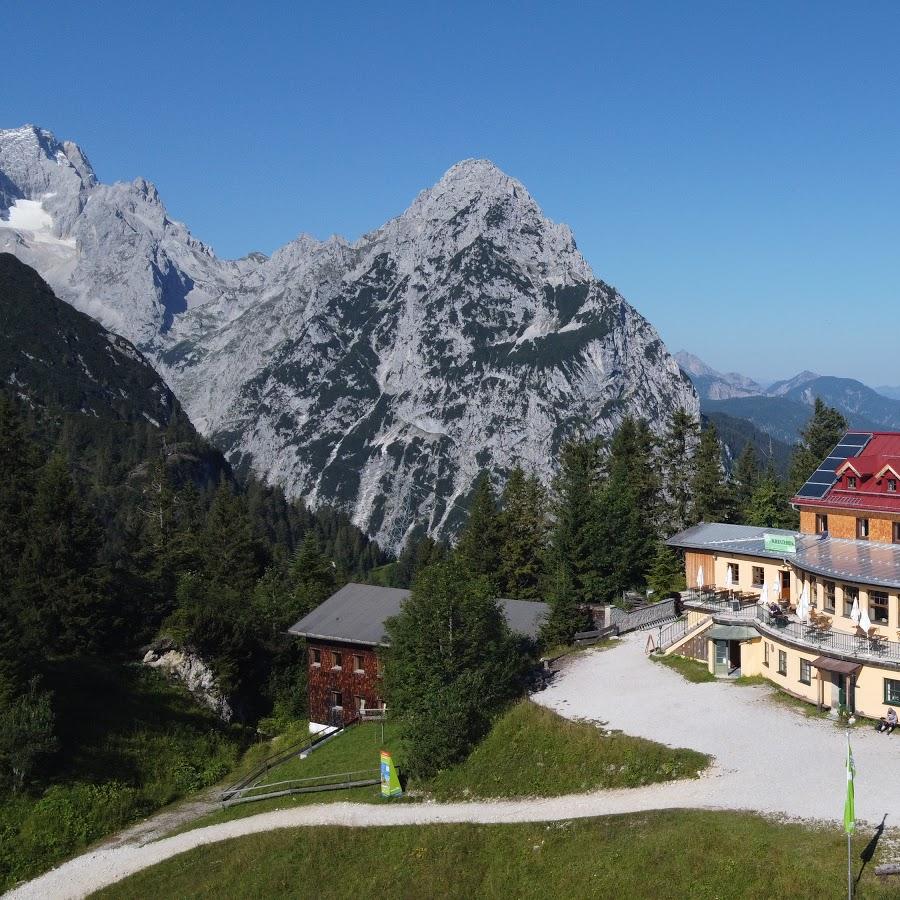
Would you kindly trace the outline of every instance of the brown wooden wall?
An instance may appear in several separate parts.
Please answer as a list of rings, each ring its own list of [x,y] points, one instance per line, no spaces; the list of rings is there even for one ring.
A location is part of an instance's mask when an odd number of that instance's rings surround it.
[[[809,534],[815,533],[815,517],[818,511],[828,515],[828,530],[831,537],[846,539],[855,539],[857,514],[844,511],[836,511],[829,509],[821,510],[800,510],[800,531]],[[893,521],[900,521],[900,516],[888,516],[861,511],[858,517],[867,517],[869,521],[869,540],[886,543],[891,543],[893,538]]]
[[[709,639],[705,631],[703,634],[692,637],[678,648],[677,652],[679,655],[689,657],[704,662],[708,662],[708,643]]]
[[[331,691],[341,691],[344,723],[351,721],[356,717],[356,697],[364,697],[366,708],[378,708],[382,702],[382,679],[379,674],[377,649],[367,646],[324,642],[308,639],[308,687],[309,721],[321,724],[330,724]],[[342,664],[340,671],[333,667],[332,652],[340,652]],[[354,672],[353,655],[362,655],[362,672]],[[321,652],[321,664],[317,666],[313,661],[315,648]]]
[[[704,578],[704,584],[711,585],[715,583],[714,559],[712,554],[689,550],[685,552],[685,570],[687,587],[692,588],[696,587],[698,570],[702,565]]]

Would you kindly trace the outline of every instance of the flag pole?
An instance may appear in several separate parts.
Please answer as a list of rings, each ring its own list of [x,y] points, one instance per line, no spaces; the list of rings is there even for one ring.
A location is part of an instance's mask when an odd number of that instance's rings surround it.
[[[847,837],[847,894],[848,900],[853,900],[852,853],[852,835],[855,829],[855,766],[853,760],[850,739],[850,731],[849,726],[846,731],[847,747],[846,765],[847,789],[844,814],[844,827]]]

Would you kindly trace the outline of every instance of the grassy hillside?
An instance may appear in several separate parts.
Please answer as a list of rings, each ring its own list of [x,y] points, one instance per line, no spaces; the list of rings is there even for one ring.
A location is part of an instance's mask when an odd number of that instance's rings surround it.
[[[839,827],[826,830],[774,823],[754,815],[725,812],[667,811],[562,822],[507,825],[440,825],[359,829],[327,827],[275,831],[202,847],[140,873],[95,895],[106,900],[149,897],[234,898],[342,898],[358,896],[389,898],[489,898],[606,897],[709,900],[737,900],[750,897],[805,898],[842,897],[846,889],[846,843]],[[876,860],[863,873],[858,890],[861,897],[897,897],[896,884],[878,882],[873,873]],[[860,848],[869,835],[858,838]]]

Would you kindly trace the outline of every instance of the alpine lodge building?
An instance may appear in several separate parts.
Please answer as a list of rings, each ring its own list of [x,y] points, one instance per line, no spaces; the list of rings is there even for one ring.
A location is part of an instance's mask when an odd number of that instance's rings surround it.
[[[701,523],[670,538],[669,545],[683,551],[688,589],[682,595],[685,617],[658,631],[659,650],[705,661],[711,673],[721,677],[761,675],[790,694],[826,708],[878,719],[891,707],[900,707],[900,433],[868,433],[849,431],[790,502],[800,513],[800,532],[727,524]]]

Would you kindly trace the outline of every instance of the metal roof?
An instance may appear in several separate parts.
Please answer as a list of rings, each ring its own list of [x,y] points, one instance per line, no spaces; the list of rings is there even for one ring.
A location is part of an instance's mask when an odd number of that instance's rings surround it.
[[[387,619],[399,613],[403,603],[410,594],[409,590],[354,583],[349,583],[288,629],[289,633],[299,636],[373,646],[386,644],[385,623]],[[504,612],[511,631],[536,639],[548,610],[547,605],[542,602],[507,599],[498,599]]]
[[[782,551],[767,551],[764,547],[764,535],[792,536],[800,542],[804,536],[795,531],[780,529],[718,523],[710,523],[702,522],[675,535],[667,541],[667,545],[683,549],[691,549],[715,552],[723,552],[760,557],[768,557],[781,560],[787,555]]]
[[[842,674],[857,675],[862,668],[862,664],[843,660],[839,660],[828,657],[821,656],[814,659],[811,663],[812,666],[820,670]]]
[[[717,640],[736,640],[741,641],[748,640],[752,640],[760,637],[760,633],[754,628],[750,626],[718,625],[714,625],[701,637]]]
[[[835,579],[894,588],[900,586],[900,546],[869,541],[830,538],[811,543],[798,553],[794,561],[798,568],[811,573]]]

